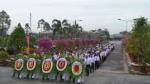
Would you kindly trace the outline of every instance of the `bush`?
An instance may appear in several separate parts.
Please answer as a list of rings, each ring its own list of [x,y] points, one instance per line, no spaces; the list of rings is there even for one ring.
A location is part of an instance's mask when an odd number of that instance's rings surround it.
[[[13,55],[15,51],[13,48],[7,48],[7,52],[9,55]]]
[[[4,51],[0,51],[0,60],[3,61],[9,58],[8,53]]]

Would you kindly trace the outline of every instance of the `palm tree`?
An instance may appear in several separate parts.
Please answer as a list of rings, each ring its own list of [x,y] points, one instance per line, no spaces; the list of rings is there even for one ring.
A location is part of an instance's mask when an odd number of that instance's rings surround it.
[[[47,22],[45,22],[44,25],[43,29],[45,32],[48,31],[52,30],[52,29],[49,23]]]
[[[62,22],[62,26],[64,37],[70,37],[70,36],[71,32],[70,34],[71,30],[71,23],[70,25],[66,19],[65,18]]]
[[[72,36],[76,38],[77,38],[77,34],[78,36],[79,37],[83,30],[84,29],[80,26],[78,25],[80,24],[77,24],[76,20],[74,25],[72,25],[72,33],[73,35]]]
[[[41,29],[41,33],[43,30],[42,29],[44,28],[45,20],[44,19],[40,19],[38,22],[38,27],[36,27]]]
[[[56,34],[56,33],[60,33],[61,35],[62,31],[62,27],[61,22],[62,21],[55,19],[52,21],[52,25],[53,35],[53,40],[55,38]]]

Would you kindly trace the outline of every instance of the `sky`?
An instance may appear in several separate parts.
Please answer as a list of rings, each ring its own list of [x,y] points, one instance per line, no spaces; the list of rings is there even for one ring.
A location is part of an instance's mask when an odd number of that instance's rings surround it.
[[[5,10],[8,14],[12,20],[11,27],[8,32],[11,33],[16,25],[20,22],[24,27],[25,23],[29,23],[29,17],[30,11],[32,14],[32,31],[35,32],[40,32],[37,28],[37,23],[39,19],[43,18],[43,19],[51,24],[53,19],[57,19],[61,20],[65,19],[69,20],[67,21],[72,24],[77,19],[77,23],[81,25],[84,29],[85,30],[89,31],[90,30],[99,29],[99,28],[103,29],[107,28],[111,34],[118,33],[122,31],[126,30],[125,23],[126,22],[116,20],[119,19],[128,20],[128,30],[129,32],[132,28],[133,23],[132,19],[137,18],[143,16],[149,19],[150,19],[150,0],[0,0],[0,11]]]

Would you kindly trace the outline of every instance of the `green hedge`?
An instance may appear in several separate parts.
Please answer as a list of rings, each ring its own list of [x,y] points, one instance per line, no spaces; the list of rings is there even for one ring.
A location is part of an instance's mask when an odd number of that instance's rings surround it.
[[[4,51],[0,51],[0,59],[1,61],[5,60],[9,58],[8,53]]]

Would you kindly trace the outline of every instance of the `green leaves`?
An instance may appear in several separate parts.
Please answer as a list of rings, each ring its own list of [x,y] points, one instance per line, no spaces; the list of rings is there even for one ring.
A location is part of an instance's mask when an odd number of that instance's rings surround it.
[[[150,48],[149,50],[150,46],[150,27],[148,25],[147,19],[143,17],[140,18],[135,19],[134,25],[132,31],[131,38],[130,36],[129,42],[127,46],[128,51],[131,55],[132,53],[132,56],[136,56],[136,57],[138,60],[138,62],[143,64],[148,61],[147,60],[149,57],[146,56],[150,56]],[[146,57],[146,61],[145,59]]]
[[[18,24],[18,26],[16,28],[11,34],[9,38],[8,46],[14,48],[19,51],[21,50],[21,48],[25,47],[26,42],[25,38],[26,40],[25,36],[25,32],[21,25],[22,24]]]
[[[4,51],[0,51],[0,60],[4,61],[5,60],[9,58],[8,53]]]

